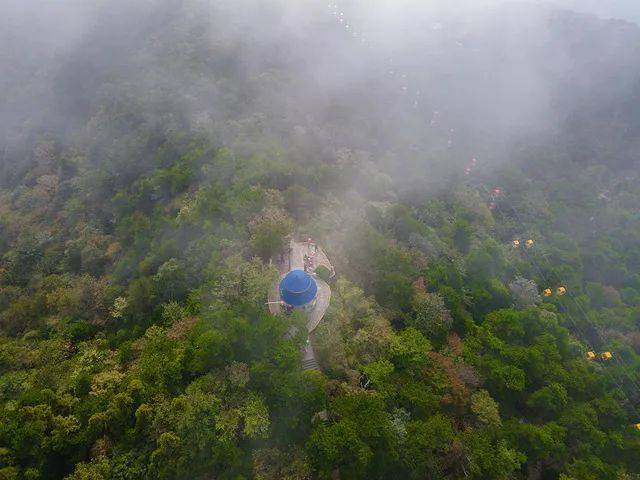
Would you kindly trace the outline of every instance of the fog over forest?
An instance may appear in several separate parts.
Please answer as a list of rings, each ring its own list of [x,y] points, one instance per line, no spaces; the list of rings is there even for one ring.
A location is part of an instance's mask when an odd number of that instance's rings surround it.
[[[636,480],[640,478],[640,11],[637,1],[400,0],[5,0],[0,3],[0,480],[216,479],[297,480],[327,479]]]
[[[511,145],[523,136],[567,134],[577,110],[594,109],[599,113],[589,121],[606,123],[607,135],[622,135],[615,123],[626,114],[615,108],[610,100],[634,94],[633,73],[639,67],[633,43],[638,37],[637,27],[527,4],[489,5],[428,2],[346,2],[336,6],[346,23],[337,23],[329,7],[315,2],[236,2],[227,5],[214,2],[106,2],[102,5],[70,1],[41,5],[24,2],[5,2],[2,63],[5,101],[0,112],[4,138],[15,138],[23,121],[47,128],[68,129],[77,122],[83,125],[98,107],[105,90],[129,88],[142,103],[172,102],[193,126],[195,119],[213,121],[239,120],[247,111],[275,115],[283,130],[332,113],[362,120],[339,133],[352,142],[369,143],[372,130],[376,131],[376,149],[404,148],[453,143],[450,158],[480,155],[485,148],[495,157],[509,157]],[[220,107],[227,87],[221,79],[230,70],[235,78],[252,82],[244,113]],[[173,58],[207,54],[210,60],[186,71],[171,64]],[[233,49],[234,54],[226,60],[215,57],[220,47]],[[275,74],[285,78],[275,90],[270,82]],[[403,152],[409,163],[420,162],[412,152]],[[627,137],[617,148],[624,148],[631,139]],[[589,135],[584,129],[571,135]],[[334,142],[345,143],[346,138],[334,138]]]
[[[607,2],[582,0],[558,0],[555,4],[564,8],[596,14],[605,18],[615,18],[630,21],[637,23],[640,22],[640,5],[636,2],[632,0],[612,0]]]

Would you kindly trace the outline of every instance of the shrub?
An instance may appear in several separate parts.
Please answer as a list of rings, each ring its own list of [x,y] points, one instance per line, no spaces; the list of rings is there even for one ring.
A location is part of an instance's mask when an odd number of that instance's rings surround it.
[[[315,274],[322,280],[326,282],[330,281],[331,275],[331,271],[324,265],[319,265],[315,270]]]

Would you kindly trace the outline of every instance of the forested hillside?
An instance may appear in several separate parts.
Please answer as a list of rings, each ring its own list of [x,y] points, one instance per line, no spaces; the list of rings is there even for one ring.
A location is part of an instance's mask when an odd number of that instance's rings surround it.
[[[425,23],[413,39],[373,37],[367,49],[320,3],[149,0],[144,2],[107,2],[77,11],[72,24],[53,25],[48,10],[6,9],[10,27],[0,31],[0,458],[0,479],[132,480],[137,479],[479,479],[632,480],[640,477],[640,314],[639,27],[541,7],[493,9],[481,17]],[[337,270],[328,314],[311,339],[322,371],[303,371],[301,350],[307,341],[301,315],[272,316],[264,304],[279,274],[271,261],[285,250],[290,235],[303,233],[321,241]],[[346,7],[344,13],[365,22],[369,20]]]

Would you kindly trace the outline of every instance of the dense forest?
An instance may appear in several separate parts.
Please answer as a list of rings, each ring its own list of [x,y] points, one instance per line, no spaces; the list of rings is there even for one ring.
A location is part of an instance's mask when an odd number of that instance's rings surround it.
[[[373,49],[365,49],[322,2],[223,2],[151,0],[104,2],[53,28],[50,12],[8,7],[8,26],[0,36],[0,480],[215,479],[297,480],[324,479],[632,480],[640,478],[640,290],[640,115],[640,27],[542,7],[499,8],[473,19],[442,20],[411,38],[372,38]],[[304,343],[300,314],[272,316],[264,305],[278,274],[271,260],[284,251],[291,235],[310,234],[321,243],[337,268],[329,312],[310,340],[319,356],[320,371],[302,369]],[[339,12],[368,25],[376,25],[352,2]]]

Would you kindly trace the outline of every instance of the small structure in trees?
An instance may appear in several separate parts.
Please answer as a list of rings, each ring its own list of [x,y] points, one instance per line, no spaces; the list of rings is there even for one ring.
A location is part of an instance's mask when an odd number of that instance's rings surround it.
[[[613,356],[612,352],[608,351],[603,352],[598,355],[594,352],[593,351],[589,351],[586,355],[587,360],[591,361],[599,359],[603,361],[608,361],[612,360]]]
[[[302,270],[292,270],[281,279],[279,286],[280,297],[286,308],[290,310],[298,309],[306,311],[310,311],[315,307],[318,288],[316,281],[306,272]]]
[[[279,282],[274,284],[273,288],[269,294],[269,310],[275,315],[296,311],[303,312],[307,319],[306,327],[309,335],[315,330],[323,319],[329,305],[331,296],[331,289],[322,276],[317,274],[317,269],[322,267],[329,272],[329,279],[334,275],[334,270],[324,251],[314,242],[309,241],[308,236],[304,236],[305,241],[297,241],[291,237],[289,244],[289,251],[286,259],[282,258],[277,263],[281,276]],[[305,370],[319,369],[310,339],[308,340],[303,352],[303,366]],[[310,256],[314,260],[311,262],[307,261]]]

